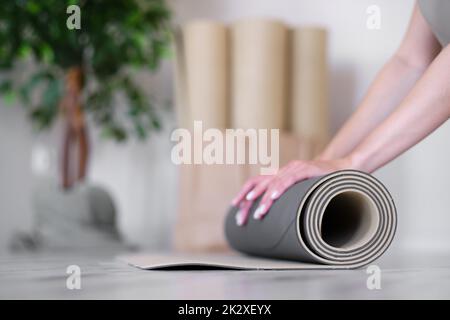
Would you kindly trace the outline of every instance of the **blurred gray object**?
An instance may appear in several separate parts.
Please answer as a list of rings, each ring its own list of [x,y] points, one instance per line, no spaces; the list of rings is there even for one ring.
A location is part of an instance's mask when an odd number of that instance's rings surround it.
[[[53,179],[40,178],[36,180],[33,190],[33,200],[34,222],[33,230],[29,233],[19,232],[11,239],[11,251],[38,250],[51,250],[55,251],[68,250],[72,251],[94,249],[122,249],[126,247],[121,240],[116,221],[117,217],[115,206],[112,197],[104,188],[86,183],[78,185],[67,191],[62,190]]]
[[[450,1],[446,0],[418,0],[419,6],[421,10],[422,14],[430,26],[436,37],[443,47],[450,43],[450,21],[449,17],[450,11]]]

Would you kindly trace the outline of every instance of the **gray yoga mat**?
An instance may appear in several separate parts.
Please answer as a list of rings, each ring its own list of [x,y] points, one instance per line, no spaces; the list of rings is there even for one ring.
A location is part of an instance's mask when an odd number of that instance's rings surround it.
[[[150,254],[130,256],[123,258],[129,263],[142,269],[199,268],[250,269],[349,269],[361,267],[370,263],[382,255],[389,246],[394,236],[397,222],[396,210],[391,196],[382,183],[372,176],[358,171],[345,170],[297,183],[290,188],[274,203],[266,216],[261,221],[250,218],[245,226],[237,226],[235,218],[238,208],[232,207],[225,218],[225,233],[230,246],[237,251],[246,254],[213,254]],[[257,208],[260,198],[251,207],[250,215]]]
[[[250,218],[244,227],[237,226],[234,219],[238,209],[234,207],[229,211],[225,224],[225,234],[230,245],[238,251],[251,255],[269,258],[284,259],[326,265],[334,267],[355,268],[369,264],[383,254],[390,244],[394,236],[396,228],[396,211],[393,200],[386,188],[373,176],[358,171],[346,170],[300,182],[288,189],[273,205],[262,221]],[[251,215],[258,205],[257,200],[251,209]]]

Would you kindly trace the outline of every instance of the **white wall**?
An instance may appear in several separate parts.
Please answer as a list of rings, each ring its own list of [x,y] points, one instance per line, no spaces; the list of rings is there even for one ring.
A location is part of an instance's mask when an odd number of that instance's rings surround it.
[[[396,48],[406,27],[414,0],[391,1],[385,0],[313,0],[170,0],[178,22],[183,22],[195,18],[212,18],[229,22],[239,18],[260,16],[280,18],[293,25],[312,24],[325,25],[330,30],[329,55],[331,70],[331,101],[333,131],[338,128],[355,107],[377,71]],[[92,180],[106,185],[118,199],[121,228],[129,240],[147,247],[167,246],[171,222],[174,216],[176,184],[175,169],[170,163],[170,144],[168,140],[172,119],[168,116],[166,130],[144,144],[135,143],[125,146],[119,146],[113,143],[96,140],[91,170]],[[395,243],[396,248],[411,247],[450,247],[450,230],[448,213],[450,206],[450,198],[447,194],[450,189],[449,148],[450,125],[446,124],[417,147],[379,171],[376,175],[384,181],[396,199],[399,215],[398,237]],[[1,160],[0,193],[0,248],[4,242],[5,232],[29,220],[27,209],[2,191],[10,188],[11,180],[13,185],[23,185],[27,178],[27,161],[10,157]],[[4,111],[0,104],[0,151],[5,152],[4,145],[13,141],[22,148],[19,157],[27,157],[32,140],[19,109]],[[167,62],[157,76],[150,77],[143,75],[142,82],[163,102],[172,96],[171,66]],[[367,30],[366,25],[366,8],[374,3],[381,8],[381,30]],[[7,218],[13,211],[14,219]]]
[[[32,218],[31,207],[31,183],[32,179],[30,165],[30,160],[32,140],[32,134],[26,122],[23,111],[16,106],[6,107],[0,103],[0,253],[6,251],[9,240],[15,230],[27,230],[31,225]]]

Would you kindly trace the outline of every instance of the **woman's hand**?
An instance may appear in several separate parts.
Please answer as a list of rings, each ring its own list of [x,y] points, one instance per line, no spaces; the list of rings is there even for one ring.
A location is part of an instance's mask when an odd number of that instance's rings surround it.
[[[263,195],[258,208],[254,211],[254,219],[262,219],[267,213],[274,201],[280,197],[289,187],[298,182],[307,179],[323,175],[340,170],[352,168],[349,160],[345,159],[339,159],[337,160],[325,160],[303,161],[298,160],[292,161],[287,165],[279,170],[277,174],[273,175],[262,175],[251,178],[245,183],[241,190],[231,203],[235,206],[239,206],[239,210],[236,216],[236,223],[241,226],[245,224],[248,220],[249,210],[252,205],[254,200]]]

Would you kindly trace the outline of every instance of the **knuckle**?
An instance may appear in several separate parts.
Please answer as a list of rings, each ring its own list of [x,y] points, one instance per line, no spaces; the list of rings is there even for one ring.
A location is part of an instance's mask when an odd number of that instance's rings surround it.
[[[281,176],[276,176],[276,178],[275,176],[271,185],[280,185],[282,183],[283,179],[283,177]]]
[[[276,181],[278,182],[272,186],[271,190],[272,192],[277,191],[278,191],[282,188],[283,184],[281,180],[278,180],[280,181]]]
[[[256,184],[255,188],[253,190],[257,192],[259,192],[264,189],[265,189],[266,184],[263,182],[259,182],[261,183]]]

